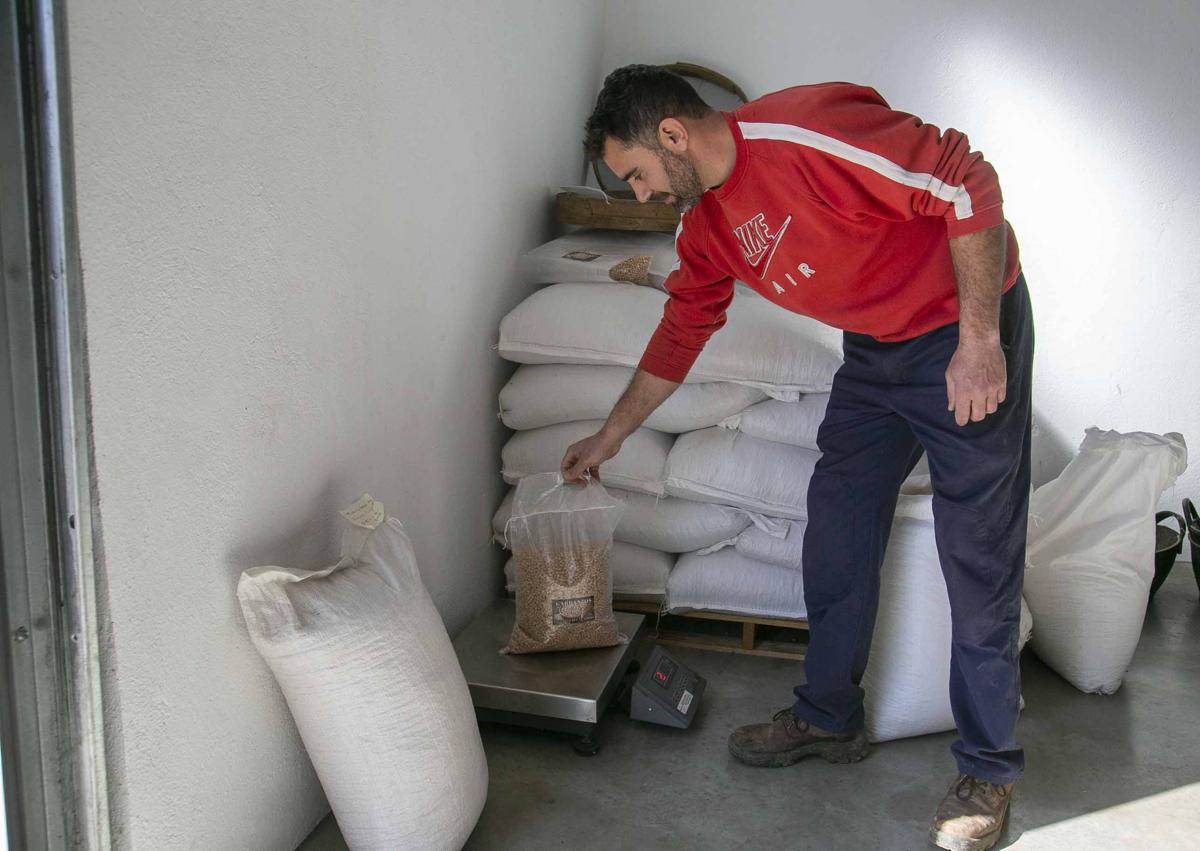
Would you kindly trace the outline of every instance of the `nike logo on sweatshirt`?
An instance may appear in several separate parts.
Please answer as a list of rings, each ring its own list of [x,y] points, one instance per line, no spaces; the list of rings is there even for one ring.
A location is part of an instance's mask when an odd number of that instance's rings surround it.
[[[760,213],[734,230],[748,263],[759,279],[763,279],[780,241],[793,218],[789,215],[776,232],[772,234],[766,226],[764,214]]]

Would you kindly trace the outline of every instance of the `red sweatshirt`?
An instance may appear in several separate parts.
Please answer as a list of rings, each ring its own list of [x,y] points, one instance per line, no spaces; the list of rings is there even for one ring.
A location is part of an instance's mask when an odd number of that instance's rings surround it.
[[[736,142],[736,163],[728,179],[683,216],[675,243],[681,265],[664,282],[669,296],[660,325],[646,348],[639,367],[657,376],[681,383],[711,335],[723,325],[737,278],[777,305],[836,327],[890,342],[909,339],[958,320],[958,301],[948,239],[998,225],[1003,221],[1001,194],[995,171],[956,129],[943,132],[913,116],[892,109],[875,90],[842,82],[795,87],[762,97],[725,115]],[[1019,273],[1018,247],[1009,227],[1004,287],[1007,292]]]

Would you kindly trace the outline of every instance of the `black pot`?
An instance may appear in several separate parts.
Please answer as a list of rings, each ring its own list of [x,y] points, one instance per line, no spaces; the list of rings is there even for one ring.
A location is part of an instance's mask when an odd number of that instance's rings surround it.
[[[1187,534],[1190,544],[1190,551],[1193,570],[1198,589],[1200,589],[1200,518],[1195,507],[1190,499],[1184,498],[1183,503],[1183,509],[1187,530]]]
[[[1185,526],[1185,519],[1173,511],[1159,511],[1156,515],[1155,575],[1150,588],[1150,597],[1154,595],[1168,577],[1177,557],[1182,550]],[[1178,531],[1161,523],[1168,518],[1174,518],[1178,525]],[[1198,544],[1193,543],[1193,559]],[[1185,499],[1185,512],[1189,503]],[[1197,541],[1200,541],[1200,533],[1198,533]]]

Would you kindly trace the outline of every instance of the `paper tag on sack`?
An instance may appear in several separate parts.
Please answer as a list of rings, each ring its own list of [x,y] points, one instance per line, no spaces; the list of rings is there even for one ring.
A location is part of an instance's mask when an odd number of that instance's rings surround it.
[[[382,523],[386,516],[383,504],[365,492],[354,504],[340,512],[349,523],[370,530],[374,530]]]

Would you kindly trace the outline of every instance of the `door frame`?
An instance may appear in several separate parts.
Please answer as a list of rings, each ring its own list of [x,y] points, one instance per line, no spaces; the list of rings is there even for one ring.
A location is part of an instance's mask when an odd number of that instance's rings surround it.
[[[75,221],[64,0],[0,0],[0,305],[0,610],[0,747],[3,753],[4,797],[10,848],[108,849],[110,844],[92,516],[92,475],[87,403],[83,298]]]

